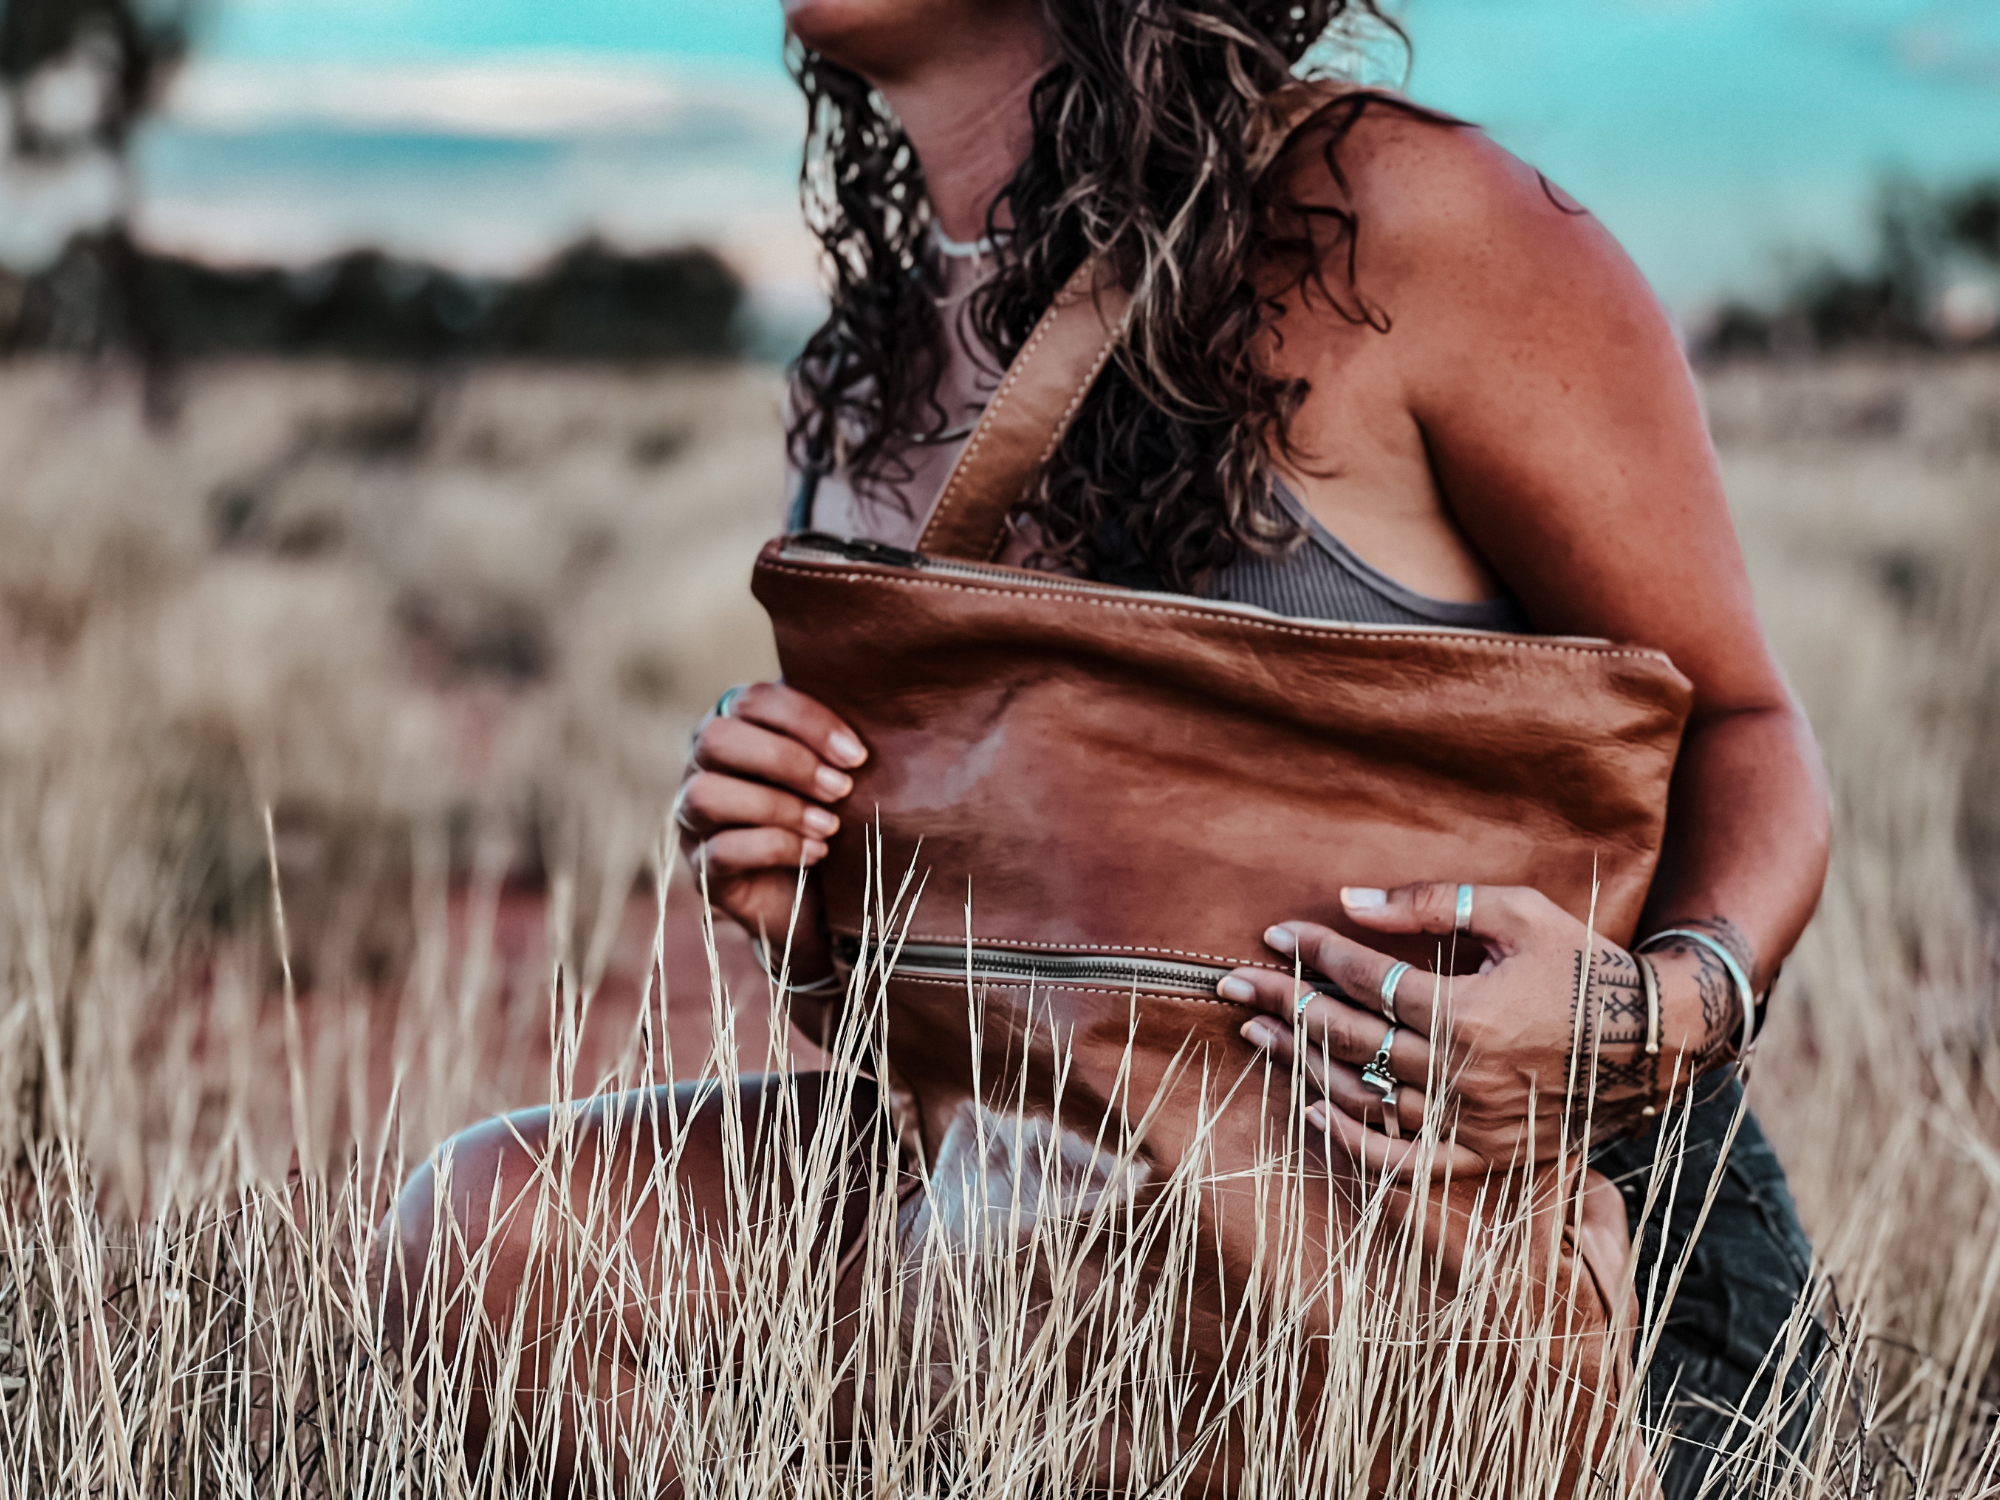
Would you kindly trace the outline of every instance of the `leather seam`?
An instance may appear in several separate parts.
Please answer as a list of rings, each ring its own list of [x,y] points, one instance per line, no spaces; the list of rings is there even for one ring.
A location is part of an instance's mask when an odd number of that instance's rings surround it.
[[[1112,357],[1130,319],[1130,310],[1108,331],[1104,345],[1084,376],[1058,420],[1055,429],[1037,461],[1037,468],[1046,466],[1062,442],[1078,410],[1095,386],[1101,373]]]
[[[1215,997],[1152,990],[1142,985],[1116,988],[1070,984],[1047,980],[1004,979],[975,976],[975,982],[984,987],[1035,989],[1043,992],[1054,991],[1077,995],[1100,995],[1125,999],[1137,997],[1213,1006],[1248,1012],[1255,1011],[1256,1007]],[[893,982],[962,988],[967,982],[963,976],[950,977],[901,973],[892,973],[889,977]]]
[[[975,947],[986,947],[1057,952],[1081,955],[1111,955],[1142,954],[1197,959],[1228,967],[1254,967],[1289,975],[1291,969],[1252,960],[1240,960],[1193,950],[1137,945],[1101,945],[1081,946],[1075,943],[1058,943],[997,937],[979,937],[972,940]],[[963,934],[944,936],[909,932],[897,941],[933,944],[958,944],[966,941]],[[842,936],[858,936],[857,930],[835,927]]]
[[[1046,314],[1010,367],[952,475],[918,543],[918,550],[925,551],[933,533],[958,498],[963,475],[970,470],[1012,398],[1015,389],[1033,362],[1034,355],[1055,327],[1057,310],[1063,305],[1060,296]]]
[[[1596,658],[1643,660],[1673,667],[1670,658],[1656,651],[1610,646],[1565,645],[1526,638],[1476,639],[1480,632],[1458,632],[1447,638],[1432,631],[1421,633],[1333,622],[1312,630],[1277,622],[1224,616],[1162,605],[1089,597],[1066,591],[1040,591],[1001,585],[1013,598],[1123,610],[1131,612],[1209,621],[1222,625],[1317,640],[1346,636],[1376,641],[1421,643],[1445,640],[1492,650],[1538,652]],[[898,587],[919,587],[973,594],[988,593],[988,589],[940,580],[890,577],[882,573],[859,574],[800,568],[778,562],[765,562],[760,566],[772,572],[803,579],[824,579],[846,584],[875,584]]]

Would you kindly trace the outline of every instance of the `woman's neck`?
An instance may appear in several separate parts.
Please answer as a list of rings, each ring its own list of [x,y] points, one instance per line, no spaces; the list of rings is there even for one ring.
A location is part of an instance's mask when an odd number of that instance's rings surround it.
[[[999,50],[939,59],[907,81],[879,85],[923,165],[928,194],[941,231],[953,240],[976,241],[986,233],[991,207],[1029,151],[1032,139],[1031,100],[1034,86],[1046,66],[1046,45],[1039,33],[998,39]]]

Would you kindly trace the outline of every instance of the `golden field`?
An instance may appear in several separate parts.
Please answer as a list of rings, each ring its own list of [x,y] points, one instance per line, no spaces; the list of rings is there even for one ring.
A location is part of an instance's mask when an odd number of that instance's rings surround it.
[[[0,1492],[27,1494],[514,1494],[446,1461],[451,1420],[378,1373],[355,1255],[392,1182],[445,1135],[491,1113],[620,1080],[691,1074],[710,1060],[710,967],[683,874],[659,927],[666,1005],[641,991],[655,935],[653,868],[689,725],[724,686],[771,669],[747,567],[783,510],[775,374],[754,368],[481,368],[435,376],[368,368],[243,362],[182,372],[168,422],[147,423],[137,379],[119,368],[27,360],[0,367],[0,1065],[18,1190],[0,1214]],[[1807,1470],[1772,1482],[1774,1494],[2000,1495],[2000,1052],[1994,919],[2000,908],[2000,359],[1726,367],[1703,382],[1764,618],[1825,745],[1836,802],[1836,864],[1819,917],[1787,970],[1751,1084],[1819,1249],[1838,1322],[1826,1428]],[[1040,1494],[1047,1480],[969,1464],[945,1482],[804,1467],[714,1477],[702,1493]],[[718,935],[744,1068],[762,1065],[768,1015],[740,944]],[[279,944],[268,869],[275,854],[287,921]],[[1412,1473],[1407,1494],[1452,1493],[1437,1473]]]

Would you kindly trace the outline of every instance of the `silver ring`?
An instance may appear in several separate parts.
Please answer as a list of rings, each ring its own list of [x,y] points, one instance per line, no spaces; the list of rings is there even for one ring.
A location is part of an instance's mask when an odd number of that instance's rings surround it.
[[[1318,993],[1314,989],[1307,988],[1301,992],[1295,1004],[1293,1025],[1295,1030],[1302,1025],[1305,1009],[1309,1001]]]
[[[1398,1082],[1390,1068],[1390,1059],[1394,1039],[1399,1028],[1392,1023],[1376,1054],[1361,1070],[1362,1083],[1382,1093],[1385,1105],[1392,1100],[1398,1087]]]
[[[1385,1014],[1393,1024],[1396,1020],[1396,990],[1401,980],[1413,967],[1410,963],[1398,961],[1385,975],[1379,987],[1379,994]]]
[[[1460,884],[1457,893],[1454,930],[1462,932],[1469,930],[1473,910],[1474,888],[1471,884]]]
[[[718,700],[714,710],[715,718],[729,718],[735,704],[747,690],[747,685],[737,685],[726,690]]]

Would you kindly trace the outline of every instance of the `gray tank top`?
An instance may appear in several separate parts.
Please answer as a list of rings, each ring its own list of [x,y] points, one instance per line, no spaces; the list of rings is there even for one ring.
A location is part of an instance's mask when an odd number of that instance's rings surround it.
[[[1202,593],[1210,599],[1254,605],[1289,617],[1361,624],[1441,626],[1528,634],[1532,628],[1518,602],[1510,596],[1470,603],[1444,601],[1413,591],[1357,556],[1312,515],[1283,481],[1274,477],[1274,494],[1283,507],[1306,530],[1304,539],[1292,552],[1275,558],[1245,552],[1210,578]]]
[[[1287,617],[1353,624],[1409,625],[1531,633],[1533,629],[1519,603],[1511,596],[1471,603],[1444,601],[1413,591],[1354,554],[1305,508],[1283,480],[1273,475],[1274,495],[1284,508],[1305,530],[1304,540],[1289,553],[1274,558],[1245,552],[1208,579],[1202,597],[1255,606]],[[790,530],[808,530],[814,525],[818,483],[808,474],[793,504]]]

